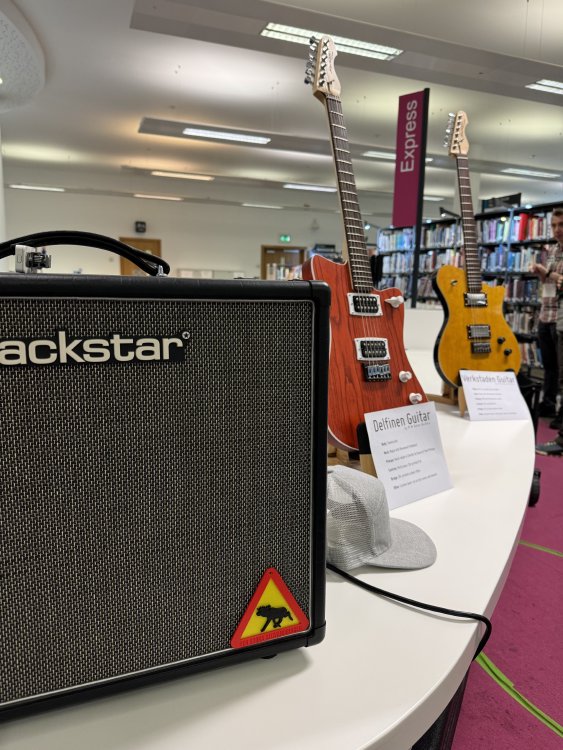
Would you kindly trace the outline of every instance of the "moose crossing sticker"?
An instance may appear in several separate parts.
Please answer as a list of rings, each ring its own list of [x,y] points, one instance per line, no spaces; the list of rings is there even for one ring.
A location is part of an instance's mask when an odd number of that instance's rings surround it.
[[[265,572],[231,640],[231,647],[238,648],[253,645],[269,640],[307,630],[309,626],[309,621],[297,603],[278,572],[273,568],[269,568]]]

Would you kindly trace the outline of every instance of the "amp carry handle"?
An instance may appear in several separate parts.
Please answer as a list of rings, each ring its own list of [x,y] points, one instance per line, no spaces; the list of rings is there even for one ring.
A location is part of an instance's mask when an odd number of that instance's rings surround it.
[[[88,246],[113,252],[129,260],[135,264],[142,270],[151,275],[156,276],[169,274],[170,268],[168,263],[160,258],[132,247],[115,239],[102,235],[88,232],[64,230],[42,232],[23,236],[0,243],[0,259],[16,254],[16,245],[26,245],[32,247],[45,247],[59,245],[71,245]]]

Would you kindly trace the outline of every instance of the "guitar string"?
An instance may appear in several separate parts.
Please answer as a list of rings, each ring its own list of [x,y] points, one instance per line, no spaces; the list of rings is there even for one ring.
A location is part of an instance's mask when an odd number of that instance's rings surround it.
[[[477,250],[477,240],[474,222],[468,159],[466,156],[457,156],[456,161],[458,185],[460,200],[460,207],[462,216],[464,263],[468,293],[484,293]],[[470,319],[473,326],[479,325],[479,315],[477,306],[470,306]],[[472,329],[477,333],[479,329]],[[472,347],[471,338],[469,342]]]
[[[374,290],[374,286],[363,231],[363,225],[358,205],[356,188],[348,142],[347,133],[340,101],[337,97],[331,96],[326,99],[337,170],[337,178],[344,222],[350,276],[352,291],[361,294],[370,293]],[[377,323],[371,317],[361,316],[361,327],[364,338],[382,338],[377,336]],[[343,160],[349,169],[344,180]],[[356,237],[362,239],[355,239],[352,235],[352,224],[355,224]],[[346,198],[345,195],[353,195],[352,199]],[[334,131],[339,127],[339,135]],[[340,152],[344,154],[345,160],[341,157]]]

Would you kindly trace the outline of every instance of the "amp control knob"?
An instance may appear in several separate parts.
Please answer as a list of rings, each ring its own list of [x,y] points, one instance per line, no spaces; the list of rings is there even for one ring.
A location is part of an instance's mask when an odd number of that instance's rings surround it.
[[[419,393],[412,393],[409,395],[409,399],[412,405],[413,404],[417,404],[421,402],[423,398],[421,394]]]
[[[400,371],[399,374],[399,380],[404,383],[412,379],[412,373],[409,371]]]

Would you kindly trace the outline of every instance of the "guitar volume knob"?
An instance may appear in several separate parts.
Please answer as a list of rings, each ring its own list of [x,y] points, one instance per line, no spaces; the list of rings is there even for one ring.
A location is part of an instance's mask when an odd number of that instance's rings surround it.
[[[500,337],[497,339],[497,343],[500,344],[504,343],[506,341],[505,337]]]
[[[505,349],[504,352],[503,352],[505,356],[509,356],[512,352],[512,349],[509,348]]]
[[[399,374],[399,380],[404,383],[409,381],[412,377],[412,373],[409,371],[400,371]]]
[[[421,402],[422,400],[422,395],[419,393],[412,393],[409,395],[409,399],[412,405],[413,404],[417,404]]]
[[[402,304],[404,304],[404,297],[400,295],[396,296],[392,296],[384,301],[389,304],[394,308],[398,307]]]

